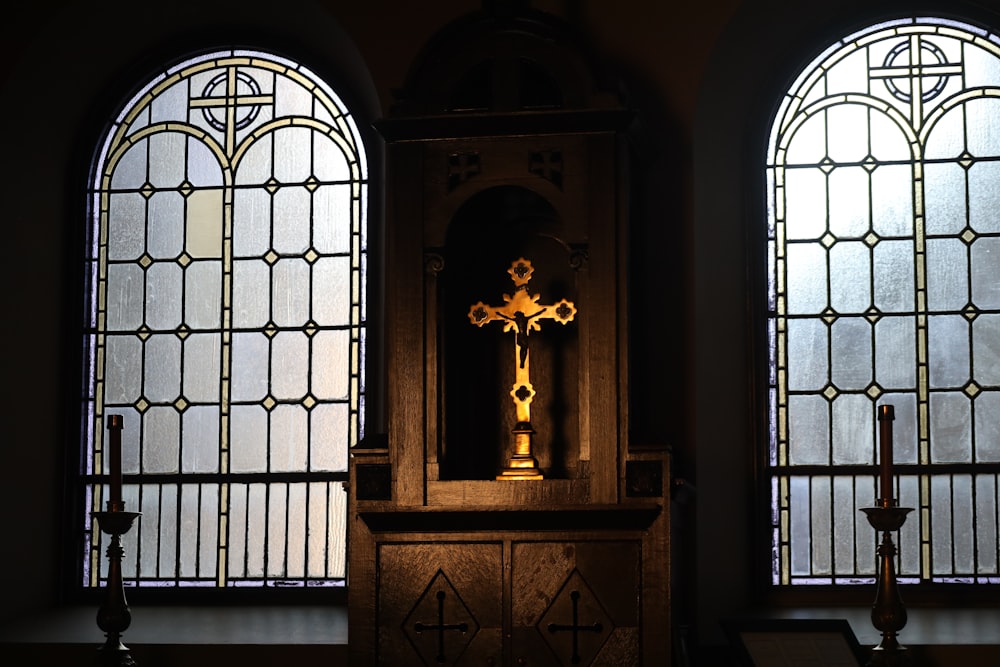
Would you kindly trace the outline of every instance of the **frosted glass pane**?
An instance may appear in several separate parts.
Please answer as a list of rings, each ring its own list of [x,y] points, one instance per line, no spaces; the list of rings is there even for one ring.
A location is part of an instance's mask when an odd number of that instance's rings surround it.
[[[194,577],[197,573],[197,542],[199,531],[199,516],[198,489],[197,485],[182,485],[181,490],[181,519],[183,528],[180,534],[180,547],[179,551],[180,573],[181,577]]]
[[[108,335],[105,341],[105,377],[104,396],[105,404],[132,403],[140,398],[141,362],[142,345],[138,337],[130,335],[120,336]]]
[[[964,104],[968,130],[967,147],[969,152],[974,156],[980,157],[1000,155],[1000,104],[993,98],[972,99]],[[992,82],[995,87],[997,82]]]
[[[972,322],[973,346],[973,359],[974,375],[978,384],[995,386],[1000,385],[1000,332],[1000,315],[990,314],[988,315],[981,315]]]
[[[870,138],[872,156],[879,161],[891,161],[910,160],[913,155],[906,135],[895,121],[883,114],[873,109],[870,114],[871,130]],[[883,170],[899,170],[910,171],[909,166],[898,166],[882,165],[874,173],[876,180]]]
[[[1000,462],[1000,419],[996,419],[1000,411],[1000,391],[984,391],[975,398],[974,405],[975,409],[976,461],[985,462]]]
[[[266,546],[267,564],[266,575],[274,577],[285,575],[286,557],[285,551],[286,541],[286,502],[287,484],[269,484],[270,492],[268,498],[266,531],[267,530]]]
[[[343,403],[317,405],[311,412],[310,433],[310,469],[317,471],[342,471],[347,469],[347,454],[349,438],[349,424],[348,405]]]
[[[217,329],[221,323],[222,266],[219,261],[197,261],[192,263],[185,269],[185,324],[194,329]]]
[[[930,316],[928,320],[929,379],[931,388],[958,387],[965,385],[970,380],[969,335],[969,323],[961,316]]]
[[[956,573],[975,573],[974,556],[974,526],[972,480],[970,475],[954,475],[953,480],[953,506],[954,510],[953,519],[954,528],[953,533],[954,566]]]
[[[269,341],[265,335],[256,333],[232,333],[232,359],[231,392],[233,401],[260,401],[267,395],[269,375],[268,369],[269,355]]]
[[[189,98],[185,85],[173,85],[158,94],[153,100],[150,106],[151,120],[155,122],[182,119],[187,115]]]
[[[200,187],[222,187],[224,182],[222,169],[215,154],[205,144],[191,137],[188,141],[188,179],[194,185]]]
[[[265,472],[267,468],[267,452],[268,417],[265,410],[259,406],[236,405],[231,407],[230,429],[230,470],[235,473],[252,472]]]
[[[192,334],[183,341],[184,362],[183,395],[190,402],[215,402],[219,401],[220,385],[220,368],[221,342],[219,334]]]
[[[243,484],[230,484],[229,489],[229,515],[228,526],[229,530],[228,541],[228,575],[232,578],[242,578],[246,575],[245,561],[247,533],[246,528],[247,500],[247,486]]]
[[[831,533],[833,525],[832,516],[830,479],[825,477],[813,477],[812,482],[812,496],[811,515],[812,537],[812,566],[813,574],[822,575],[831,575],[833,570],[832,566]]]
[[[291,116],[312,116],[315,99],[312,93],[300,84],[280,75],[276,80],[274,85],[275,95],[275,112],[276,117]]]
[[[868,75],[868,67],[867,52],[863,49],[859,49],[838,60],[836,64],[828,69],[825,82],[827,95],[832,95],[840,93],[854,92],[862,85],[867,85]]]
[[[330,484],[329,489],[330,504],[328,514],[328,534],[331,544],[328,553],[328,571],[330,577],[344,577],[346,573],[347,499],[347,492],[342,484]]]
[[[308,450],[308,413],[302,406],[285,404],[276,406],[271,414],[270,435],[271,441],[270,470],[280,472],[307,470]]]
[[[156,572],[157,576],[165,578],[171,578],[177,575],[177,555],[179,527],[177,521],[179,506],[178,489],[176,485],[160,485],[160,531],[158,555],[159,566]]]
[[[882,236],[897,236],[912,235],[913,227],[912,171],[908,165],[882,165],[871,174],[872,188],[872,209],[873,231]]]
[[[944,159],[953,160],[965,153],[965,128],[963,106],[959,106],[950,110],[937,120],[931,130],[926,143],[925,156],[930,159]]]
[[[272,318],[279,327],[296,327],[304,325],[310,318],[310,291],[309,287],[310,271],[309,264],[302,259],[283,259],[276,262],[272,268],[273,288]]]
[[[113,189],[130,190],[139,190],[146,182],[146,159],[148,144],[148,140],[142,140],[125,152],[114,168],[111,184]]]
[[[789,460],[792,465],[828,464],[830,456],[828,402],[820,396],[804,396],[794,395],[789,397]]]
[[[829,378],[828,361],[828,329],[823,321],[816,319],[788,320],[788,368],[789,390],[819,390],[826,386]]]
[[[182,472],[203,473],[217,472],[219,468],[219,408],[215,406],[191,406],[182,415],[183,438],[182,445]]]
[[[273,227],[273,238],[272,242],[274,250],[281,254],[303,254],[310,245],[311,195],[307,189],[298,187],[285,187],[274,194]]]
[[[848,394],[838,396],[832,403],[833,429],[832,438],[833,464],[838,465],[861,464],[872,464],[874,448],[873,441],[872,420],[873,408],[871,400],[865,395]]]
[[[826,156],[826,129],[825,116],[821,114],[815,114],[798,127],[789,145],[785,164],[816,164],[822,161]]]
[[[969,302],[968,284],[968,266],[966,246],[958,239],[928,239],[927,244],[927,279],[928,305],[931,310],[959,310]]]
[[[112,260],[137,259],[144,251],[145,243],[146,199],[137,193],[117,193],[111,195],[109,199],[108,234],[108,258]]]
[[[894,432],[894,462],[904,464],[917,464],[917,416],[916,397],[914,393],[897,394],[886,393],[876,402],[880,405],[893,405],[895,409]],[[870,419],[875,423],[874,410]]]
[[[855,548],[855,525],[858,513],[854,503],[853,478],[845,477],[835,477],[833,481],[833,501],[832,505],[833,523],[833,570],[835,574],[852,574],[855,570],[854,556]]]
[[[876,380],[884,389],[908,389],[916,387],[915,318],[910,317],[884,317],[875,324],[875,356]]]
[[[997,526],[995,522],[986,520],[978,520],[976,525],[977,537],[978,573],[983,574],[988,573],[995,574],[999,572],[998,563],[998,543]],[[975,478],[976,492],[976,502],[975,511],[977,517],[997,517],[997,477],[993,475],[980,475]]]
[[[315,140],[315,174],[318,179],[325,182],[336,181],[348,181],[352,178],[347,158],[342,147],[330,139],[317,134]]]
[[[966,225],[967,220],[965,171],[960,165],[953,163],[931,163],[924,166],[925,179],[924,184],[924,199],[927,233],[934,235],[947,234],[958,234]]]
[[[818,314],[827,308],[827,265],[826,253],[822,246],[812,243],[807,244],[789,244],[787,248],[787,261],[786,265],[788,310],[790,314]]]
[[[828,147],[830,158],[835,162],[861,162],[868,154],[868,112],[866,106],[850,104],[840,104],[832,107],[826,111],[828,117],[827,121],[830,129]]]
[[[269,133],[254,140],[245,153],[237,166],[235,180],[237,185],[250,185],[255,184],[259,185],[268,182],[271,177],[271,148],[273,141],[273,135]],[[236,190],[237,194],[241,190]]]
[[[271,210],[271,196],[267,191],[260,189],[236,190],[234,194],[233,237],[233,251],[235,257],[262,257],[270,248]]]
[[[307,539],[307,523],[308,513],[307,508],[306,485],[299,483],[289,485],[288,490],[287,547],[287,560],[286,575],[292,577],[300,577],[305,575],[305,550]]]
[[[971,245],[971,264],[972,300],[977,309],[1000,309],[1000,238],[979,238]]]
[[[872,380],[872,326],[866,319],[841,317],[832,324],[831,331],[831,348],[832,368],[831,377],[833,384],[842,390],[860,390],[868,387]]]
[[[962,393],[949,392],[947,393],[931,393],[930,398],[930,434],[931,458],[933,463],[960,463],[972,461],[971,435],[972,422],[971,418],[971,400]]]
[[[326,552],[328,541],[327,525],[328,521],[327,495],[329,491],[329,485],[325,483],[311,483],[309,487],[307,516],[308,520],[306,533],[307,543],[307,577],[318,578],[326,576]]]
[[[180,440],[180,421],[178,412],[170,407],[153,406],[145,414],[143,420],[143,440],[142,457],[143,473],[177,473],[179,468],[179,457],[178,444]]]
[[[262,328],[270,319],[270,268],[263,260],[239,260],[233,262],[233,325],[238,328]]]
[[[184,217],[185,201],[178,192],[156,192],[149,200],[149,218],[147,242],[149,255],[155,259],[174,259],[183,251]]]
[[[149,180],[156,189],[168,189],[177,188],[185,179],[184,167],[185,161],[186,135],[178,132],[159,132],[149,137],[150,153]]]
[[[348,330],[320,331],[313,337],[312,382],[312,393],[319,400],[336,399],[346,399],[348,394],[350,337]]]
[[[914,258],[912,241],[888,241],[882,240],[873,248],[874,306],[884,312],[912,311],[914,307]]]
[[[811,574],[810,505],[810,493],[809,478],[803,477],[791,477],[789,481],[789,527],[791,546],[791,559],[790,567],[792,574],[801,576]]]
[[[107,299],[107,309],[106,330],[111,331],[135,331],[141,326],[143,313],[145,280],[142,269],[138,265],[132,264],[113,264],[108,266]]]
[[[901,562],[900,574],[915,575],[921,573],[921,522],[914,520],[907,520],[899,532],[899,541],[897,548]],[[916,508],[920,507],[920,480],[915,476],[899,475],[898,484],[900,491],[900,506]]]
[[[971,166],[968,173],[969,183],[969,224],[972,229],[981,233],[993,233],[1000,232],[1000,220],[995,212],[1000,208],[1000,193],[996,187],[996,183],[1000,180],[1000,162],[978,162]]]
[[[807,239],[818,239],[826,230],[826,206],[827,196],[825,175],[817,169],[786,169],[785,174],[786,183],[785,200],[786,238],[790,240]]]
[[[832,247],[829,254],[830,270],[830,306],[839,313],[860,313],[866,311],[871,305],[871,291],[870,287],[871,265],[870,252],[867,246],[860,242],[839,242]]]
[[[177,337],[171,334],[158,334],[150,337],[145,343],[144,396],[151,402],[172,402],[180,396],[181,342]]]
[[[936,475],[931,477],[931,492],[930,507],[931,511],[932,569],[933,574],[949,574],[952,570],[951,541],[951,518],[952,500],[949,485],[949,476]]]
[[[180,266],[172,263],[157,262],[151,265],[147,271],[146,323],[153,329],[163,330],[176,328],[181,324],[182,296],[182,271]]]
[[[248,539],[247,554],[247,576],[261,577],[264,573],[264,556],[265,552],[264,545],[267,538],[266,529],[267,508],[266,499],[266,487],[262,484],[251,484],[249,492],[247,530]]]
[[[274,147],[273,166],[275,178],[282,183],[300,183],[306,181],[311,175],[311,145],[313,137],[313,130],[303,127],[287,127],[274,132]]]
[[[278,400],[289,399],[301,399],[308,392],[309,352],[308,337],[302,332],[281,332],[274,336],[272,341],[271,378],[271,392]]]
[[[317,251],[324,254],[348,252],[350,248],[351,212],[351,185],[325,185],[318,188],[313,195],[313,245]]]
[[[122,445],[122,469],[125,474],[136,474],[140,472],[140,446],[141,416],[136,409],[118,407],[107,411],[107,414],[120,414],[123,418]],[[105,460],[106,473],[110,471],[109,461]]]
[[[222,258],[223,220],[223,191],[220,189],[196,190],[187,199],[186,222],[186,236],[185,251],[195,258]]]
[[[852,237],[859,238],[869,231],[870,227],[869,206],[870,208],[868,172],[861,168],[848,168],[842,167],[833,171],[829,176],[830,198],[830,218],[829,225],[831,233],[840,238]]]
[[[874,483],[875,476],[865,476],[861,477],[854,477],[854,499],[853,503],[855,520],[855,526],[859,528],[854,541],[857,574],[873,576],[875,573],[876,553],[874,533],[864,534],[864,527],[868,523],[862,516],[859,510],[862,507],[869,507],[874,506],[877,493]]]
[[[199,520],[199,534],[200,539],[199,552],[199,558],[197,574],[200,578],[214,580],[217,568],[219,528],[219,496],[218,484],[203,484],[201,488],[201,508]]]
[[[313,267],[313,279],[312,292],[314,321],[321,326],[342,326],[350,324],[350,301],[351,279],[349,258],[345,257],[330,257],[317,260]]]
[[[156,567],[157,563],[159,534],[158,530],[160,505],[157,492],[160,486],[152,484],[144,485],[141,503],[138,506],[138,511],[142,513],[138,521],[139,528],[141,535],[141,548],[138,554],[132,554],[138,557],[139,568],[142,574],[147,577],[156,575]]]

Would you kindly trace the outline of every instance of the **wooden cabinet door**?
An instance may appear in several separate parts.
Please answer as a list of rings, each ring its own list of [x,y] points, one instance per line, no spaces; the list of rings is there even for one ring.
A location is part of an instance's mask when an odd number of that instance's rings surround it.
[[[443,542],[439,543],[385,543],[378,546],[379,571],[378,580],[378,664],[396,667],[403,666],[501,665],[503,644],[502,626],[503,548],[500,542],[475,543]]]
[[[638,541],[602,540],[582,542],[514,542],[512,546],[512,648],[513,664],[568,666],[572,665],[633,666],[640,664],[639,621],[641,546]]]

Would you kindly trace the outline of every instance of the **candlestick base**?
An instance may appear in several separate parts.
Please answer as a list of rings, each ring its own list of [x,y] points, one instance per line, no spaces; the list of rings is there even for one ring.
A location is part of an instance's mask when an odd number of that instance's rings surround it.
[[[97,664],[101,667],[132,667],[136,665],[127,646],[122,643],[121,634],[131,624],[131,614],[125,596],[121,570],[121,563],[124,553],[121,543],[121,536],[129,531],[140,513],[124,511],[124,502],[120,501],[114,503],[108,502],[109,511],[93,513],[93,517],[97,520],[102,532],[109,535],[112,539],[106,550],[109,564],[106,588],[107,596],[97,613],[97,626],[105,632],[106,641],[98,650]]]
[[[905,522],[907,515],[914,508],[898,507],[889,498],[889,502],[882,501],[879,507],[861,508],[867,517],[869,524],[877,531],[882,533],[882,540],[877,550],[879,566],[876,584],[876,596],[872,608],[871,617],[874,627],[882,632],[882,639],[878,646],[874,647],[867,667],[896,667],[910,664],[906,647],[899,644],[897,634],[907,623],[907,615],[899,591],[894,562],[897,551],[889,533],[900,529]]]

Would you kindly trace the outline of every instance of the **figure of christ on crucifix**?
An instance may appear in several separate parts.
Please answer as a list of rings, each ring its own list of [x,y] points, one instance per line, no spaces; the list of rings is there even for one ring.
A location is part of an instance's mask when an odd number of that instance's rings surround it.
[[[540,294],[531,295],[526,288],[534,270],[530,261],[522,257],[514,261],[507,271],[516,286],[512,295],[503,294],[505,304],[501,306],[492,306],[479,302],[470,307],[468,317],[472,323],[480,327],[491,321],[503,321],[505,332],[515,332],[515,379],[510,393],[515,405],[517,423],[514,429],[514,452],[501,474],[496,477],[500,480],[521,479],[542,479],[543,475],[533,455],[531,438],[534,432],[530,417],[530,404],[535,393],[530,380],[529,340],[531,331],[540,331],[540,320],[552,319],[564,325],[573,320],[577,311],[573,303],[565,299],[550,305],[539,305]]]

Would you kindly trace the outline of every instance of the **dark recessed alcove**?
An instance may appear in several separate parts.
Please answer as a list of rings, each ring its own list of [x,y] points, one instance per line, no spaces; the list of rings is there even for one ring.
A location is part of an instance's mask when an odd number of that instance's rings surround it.
[[[486,190],[470,198],[454,215],[447,233],[444,268],[439,277],[441,312],[441,335],[444,426],[440,446],[440,473],[442,479],[493,479],[509,455],[516,418],[510,391],[515,378],[515,356],[514,332],[505,332],[503,322],[491,322],[478,328],[467,317],[471,306],[479,301],[498,306],[504,304],[503,296],[512,294],[515,286],[507,272],[515,260],[526,257],[535,269],[526,289],[545,306],[566,297],[585,313],[585,305],[579,303],[571,248],[562,240],[560,220],[551,204],[535,192],[521,187],[505,186]],[[536,392],[530,408],[534,437],[534,453],[547,477],[576,477],[579,454],[578,397],[578,328],[575,321],[564,325],[552,320],[543,320],[540,331],[532,331],[529,336],[531,382]]]

